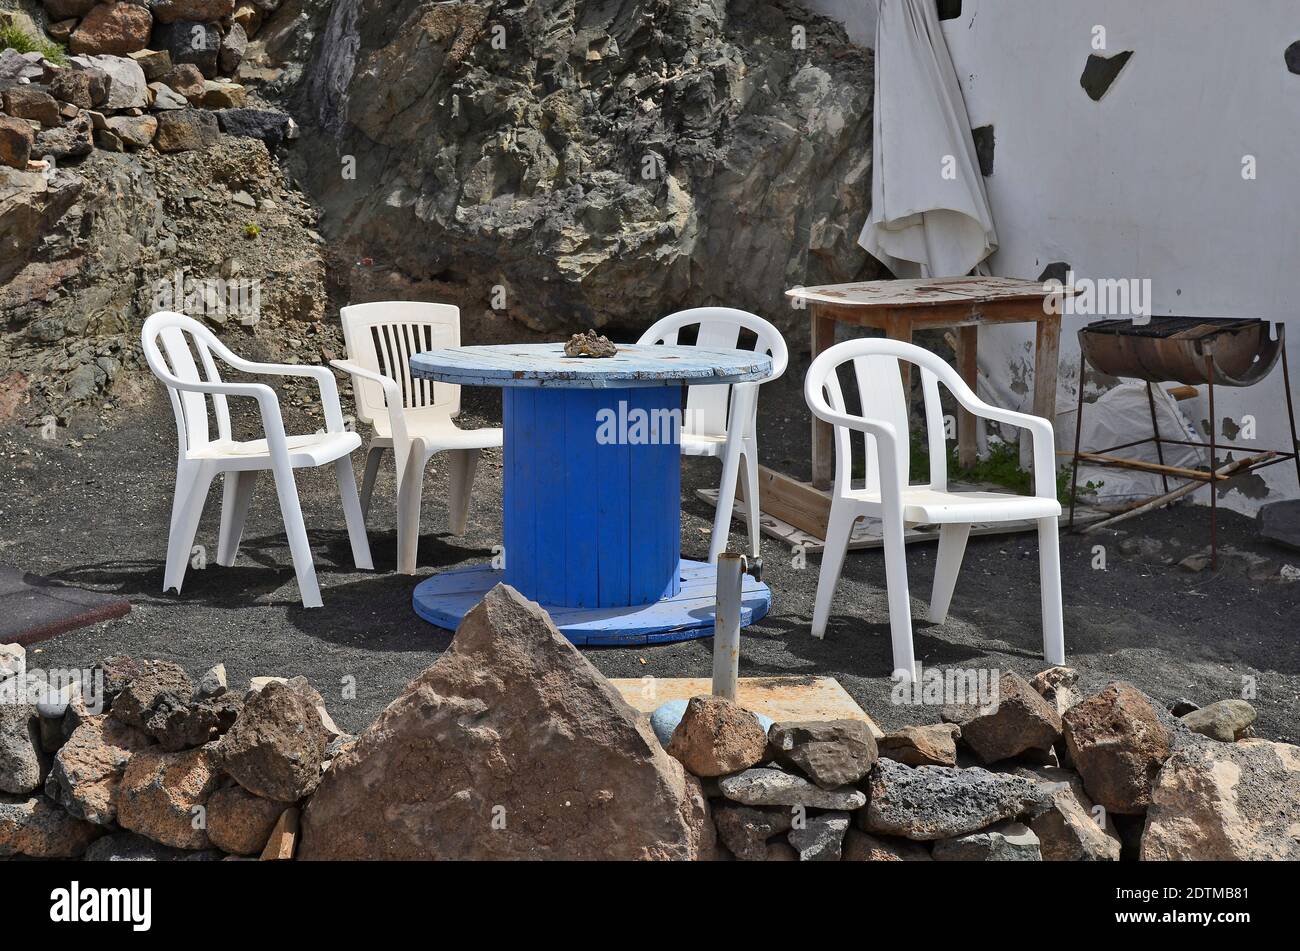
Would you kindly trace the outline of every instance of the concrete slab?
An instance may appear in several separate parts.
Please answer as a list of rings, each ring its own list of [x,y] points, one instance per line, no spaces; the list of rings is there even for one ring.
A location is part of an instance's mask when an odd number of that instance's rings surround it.
[[[875,737],[882,737],[884,733],[834,678],[814,676],[766,676],[738,679],[737,702],[744,708],[764,715],[777,722],[853,719],[865,722]],[[667,701],[712,694],[711,678],[647,678],[612,678],[611,682],[631,706],[648,714]]]

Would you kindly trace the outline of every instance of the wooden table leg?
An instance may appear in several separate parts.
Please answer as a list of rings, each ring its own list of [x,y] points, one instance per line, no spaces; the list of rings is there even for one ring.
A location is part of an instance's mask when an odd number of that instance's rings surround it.
[[[885,322],[885,334],[888,338],[910,344],[913,338],[913,327],[911,319],[905,314],[894,313],[887,315]],[[911,363],[901,362],[899,366],[905,403],[910,414],[911,400]]]
[[[959,372],[963,380],[973,391],[977,390],[978,371],[977,356],[978,325],[971,325],[958,328],[957,360]],[[959,465],[966,470],[976,465],[977,455],[976,421],[975,416],[964,409],[959,409],[957,422],[958,426],[958,455]]]
[[[835,460],[833,440],[833,426],[813,416],[812,421],[812,481],[815,488],[830,489],[833,484]],[[834,344],[836,323],[833,318],[825,315],[814,302],[811,306],[811,355],[813,360]]]
[[[1043,418],[1055,425],[1057,385],[1059,358],[1059,345],[1061,322],[1059,315],[1047,314],[1036,322],[1036,344],[1035,353],[1033,414]]]

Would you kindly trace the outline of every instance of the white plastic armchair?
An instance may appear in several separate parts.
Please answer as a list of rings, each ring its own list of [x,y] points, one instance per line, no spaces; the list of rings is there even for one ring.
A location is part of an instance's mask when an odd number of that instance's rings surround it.
[[[813,361],[805,380],[805,398],[814,415],[834,426],[836,465],[832,504],[819,577],[812,627],[814,637],[823,637],[854,521],[866,515],[882,519],[895,678],[914,679],[915,666],[903,529],[910,524],[940,524],[940,538],[929,616],[936,623],[946,618],[972,524],[1035,519],[1038,531],[1044,656],[1052,664],[1064,664],[1064,643],[1059,561],[1058,520],[1062,510],[1057,498],[1053,430],[1048,420],[988,405],[976,396],[954,369],[932,353],[907,343],[884,339],[861,339],[834,345]],[[1033,438],[1034,495],[948,490],[946,445],[939,387],[942,382],[961,406],[975,415],[1028,430]],[[916,364],[921,374],[930,462],[930,481],[922,486],[909,484],[910,438],[908,411],[898,362]],[[848,413],[837,371],[850,363],[862,406],[861,416]],[[853,486],[853,434],[861,434],[866,476],[863,486]]]
[[[228,567],[234,563],[258,472],[272,470],[303,605],[318,608],[322,603],[292,469],[334,463],[355,565],[363,569],[373,568],[349,453],[360,446],[360,436],[345,430],[335,379],[327,368],[250,362],[233,353],[199,322],[179,313],[159,312],[146,319],[140,339],[149,367],[168,390],[177,425],[178,461],[163,588],[180,593],[208,490],[217,474],[225,476],[217,564]],[[310,377],[318,382],[326,430],[309,435],[287,435],[275,390],[262,382],[235,383],[222,381],[214,356],[230,367],[249,374]],[[246,397],[257,401],[264,439],[241,441],[233,439],[228,401],[232,397]],[[209,427],[209,399],[218,434],[213,440]]]
[[[702,307],[674,313],[656,322],[640,337],[639,344],[677,344],[682,329],[699,327],[694,346],[719,349],[737,349],[742,330],[754,334],[753,351],[772,357],[772,373],[764,379],[727,386],[699,385],[688,387],[687,410],[681,436],[682,454],[720,458],[723,469],[709,551],[709,563],[715,563],[727,544],[738,479],[743,462],[744,507],[751,557],[759,557],[759,514],[758,449],[756,421],[759,387],[782,376],[788,363],[788,346],[773,324],[752,313],[725,307]]]
[[[340,309],[348,359],[331,361],[332,366],[351,375],[359,421],[372,425],[361,492],[363,518],[367,513],[384,450],[393,450],[397,501],[398,571],[409,574],[416,570],[425,466],[436,453],[447,452],[450,461],[449,522],[454,535],[466,531],[473,481],[481,449],[503,446],[501,428],[460,429],[453,420],[460,408],[460,386],[412,377],[409,358],[424,351],[460,345],[459,308],[439,303],[390,301],[352,305]]]

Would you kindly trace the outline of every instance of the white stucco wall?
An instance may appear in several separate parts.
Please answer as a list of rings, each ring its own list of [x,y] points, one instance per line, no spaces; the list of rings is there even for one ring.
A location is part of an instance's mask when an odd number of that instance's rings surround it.
[[[1220,0],[967,0],[963,17],[943,24],[974,127],[993,124],[996,136],[994,174],[986,181],[1001,247],[990,263],[995,274],[1036,279],[1049,262],[1068,261],[1081,278],[1151,278],[1154,313],[1267,318],[1289,321],[1293,389],[1300,384],[1300,76],[1286,71],[1284,49],[1300,37],[1300,4],[1292,0],[1252,0],[1246,5]],[[1258,419],[1257,446],[1284,447],[1290,444],[1280,366],[1265,383],[1252,389],[1218,391],[1220,415],[1238,423],[1249,413]],[[1097,24],[1106,27],[1107,55],[1133,49],[1134,56],[1102,101],[1094,103],[1079,85]],[[1063,337],[1059,412],[1073,409],[1078,360],[1076,330],[1094,317],[1067,317]],[[992,331],[980,349],[1022,362],[1027,331]],[[1262,471],[1269,499],[1298,496],[1295,467],[1288,462]],[[1264,501],[1262,485],[1230,491],[1225,504],[1249,513]],[[1180,404],[1198,424],[1207,412],[1203,399]],[[1257,179],[1243,180],[1243,156],[1256,157]]]

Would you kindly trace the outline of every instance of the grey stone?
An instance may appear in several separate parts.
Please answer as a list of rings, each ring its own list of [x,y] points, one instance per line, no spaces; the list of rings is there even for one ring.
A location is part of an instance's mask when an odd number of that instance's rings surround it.
[[[858,782],[867,774],[878,758],[877,744],[866,723],[858,720],[836,720],[832,721],[778,723],[768,732],[768,750],[770,757],[787,766],[798,770],[823,789],[834,789]]]
[[[148,85],[154,96],[151,108],[156,111],[160,111],[184,109],[189,106],[188,100],[162,82],[154,82]]]
[[[28,794],[40,788],[42,779],[41,735],[37,712],[34,704],[23,702],[2,702],[0,706],[0,792],[15,794]]]
[[[860,827],[867,832],[898,836],[921,841],[955,837],[978,830],[1002,820],[1015,818],[1042,806],[1047,796],[1036,783],[1022,777],[990,772],[981,768],[960,769],[936,766],[909,767],[883,758],[871,772],[869,806],[858,817]]]
[[[0,683],[11,677],[25,675],[26,667],[26,651],[22,644],[13,643],[9,644],[0,644]]]
[[[197,697],[214,697],[226,693],[228,689],[228,683],[226,670],[224,664],[218,663],[211,668],[202,675],[196,689]]]
[[[756,806],[764,805],[801,806],[820,809],[851,811],[866,805],[866,797],[860,790],[850,787],[826,791],[803,778],[780,770],[759,767],[719,780],[718,788],[727,799],[747,805]]]
[[[712,814],[721,842],[740,861],[763,861],[767,859],[767,841],[773,837],[790,830],[792,823],[791,809],[781,807],[752,807],[720,802],[713,805]]]
[[[226,35],[222,38],[218,56],[218,67],[220,72],[227,75],[235,74],[245,54],[248,43],[248,38],[243,26],[236,22],[232,24]]]
[[[849,826],[850,814],[846,812],[831,812],[806,817],[801,827],[797,826],[791,829],[787,836],[789,843],[798,853],[800,861],[840,861],[844,839]]]
[[[1262,506],[1257,514],[1258,533],[1261,538],[1284,548],[1300,551],[1300,499],[1289,499],[1268,503]]]
[[[211,112],[191,108],[181,110],[158,112],[158,129],[153,143],[160,152],[178,152],[204,149],[217,143],[219,134],[216,120]]]
[[[1232,742],[1245,736],[1258,715],[1252,705],[1245,700],[1229,699],[1220,701],[1187,713],[1179,718],[1193,732],[1224,742]]]
[[[935,861],[1042,861],[1038,838],[1032,830],[1019,822],[1006,822],[985,830],[950,839],[936,841],[931,852]]]
[[[116,111],[134,108],[144,108],[148,105],[147,82],[143,71],[138,63],[131,58],[104,54],[72,57],[72,62],[85,68],[96,69],[106,74],[110,80],[105,98],[94,103],[105,111]]]

